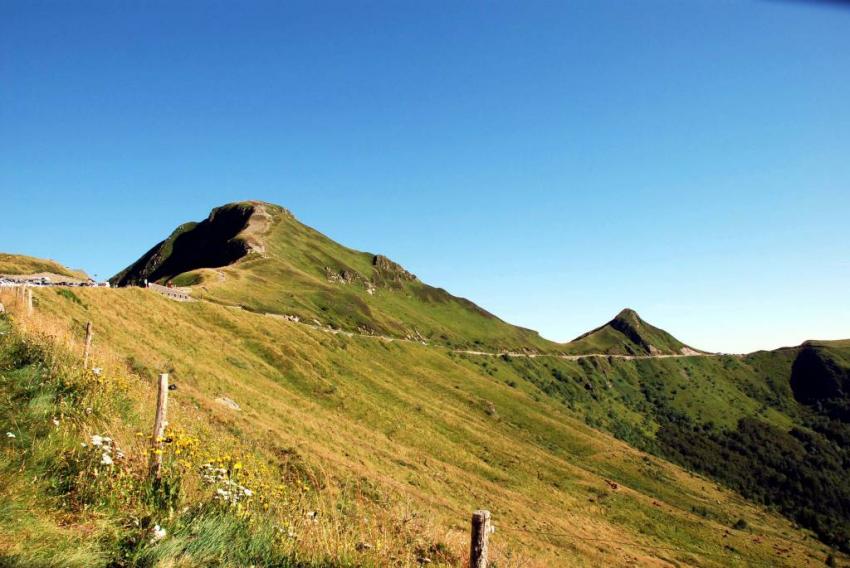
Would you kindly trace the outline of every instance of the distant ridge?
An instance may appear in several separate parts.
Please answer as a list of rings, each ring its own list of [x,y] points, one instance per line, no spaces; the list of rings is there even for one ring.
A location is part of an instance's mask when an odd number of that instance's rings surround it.
[[[55,276],[66,277],[80,281],[85,281],[89,279],[88,274],[81,270],[70,269],[57,262],[52,260],[14,254],[4,253],[0,253],[0,276],[12,276],[35,275]]]

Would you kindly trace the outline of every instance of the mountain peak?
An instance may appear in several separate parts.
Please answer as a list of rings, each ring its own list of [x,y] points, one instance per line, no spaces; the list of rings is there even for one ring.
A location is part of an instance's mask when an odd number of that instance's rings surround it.
[[[630,308],[625,308],[619,312],[612,321],[621,321],[630,323],[635,324],[640,324],[642,321],[638,313],[634,310]]]
[[[634,309],[624,308],[614,318],[605,324],[580,336],[566,345],[568,351],[575,353],[595,353],[629,355],[696,354],[700,352],[686,345],[667,332],[644,321]]]
[[[357,251],[337,243],[318,231],[301,223],[284,207],[260,201],[241,201],[214,208],[206,220],[183,224],[134,263],[110,280],[116,286],[139,285],[145,281],[190,286],[192,297],[348,331],[456,345],[509,349],[554,350],[556,345],[541,338],[534,332],[507,324],[469,301],[423,283],[401,265],[383,255]]]

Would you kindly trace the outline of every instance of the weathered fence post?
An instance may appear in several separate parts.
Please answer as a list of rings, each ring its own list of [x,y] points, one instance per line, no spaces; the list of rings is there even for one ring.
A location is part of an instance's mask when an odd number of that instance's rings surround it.
[[[33,293],[31,288],[27,286],[26,291],[26,310],[28,315],[31,315],[33,312]]]
[[[491,515],[489,511],[485,510],[477,510],[472,514],[471,533],[470,561],[469,568],[487,568],[488,541],[491,530]]]
[[[163,461],[162,451],[164,434],[166,425],[168,394],[168,373],[159,374],[157,403],[153,434],[152,447],[152,453],[150,465],[150,472],[154,479],[158,481],[161,477],[161,473]]]
[[[86,325],[86,331],[84,353],[84,369],[88,369],[88,363],[93,335],[93,326],[91,320]]]

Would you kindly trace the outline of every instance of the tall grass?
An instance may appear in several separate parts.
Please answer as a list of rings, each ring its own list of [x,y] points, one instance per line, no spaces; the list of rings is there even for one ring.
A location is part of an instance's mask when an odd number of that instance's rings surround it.
[[[178,403],[171,408],[171,423],[190,427],[168,426],[163,480],[155,483],[147,478],[150,443],[145,433],[144,406],[151,398],[150,384],[130,373],[102,347],[97,353],[98,372],[81,368],[78,341],[59,324],[37,315],[26,316],[4,297],[12,315],[0,318],[0,425],[4,427],[0,471],[0,565],[5,566],[326,566],[385,565],[390,554],[404,565],[416,563],[413,555],[416,526],[396,530],[392,509],[347,488],[330,488],[307,465],[273,462],[255,448],[244,448],[241,440],[202,421],[192,423]],[[223,488],[232,493],[240,487],[240,499],[220,498]],[[213,481],[207,473],[213,469],[222,472]]]

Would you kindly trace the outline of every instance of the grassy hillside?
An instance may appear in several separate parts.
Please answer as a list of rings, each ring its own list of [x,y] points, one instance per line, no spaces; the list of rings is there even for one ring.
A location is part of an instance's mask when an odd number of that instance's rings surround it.
[[[444,290],[424,284],[400,265],[381,255],[356,251],[339,244],[300,222],[283,207],[260,202],[241,202],[215,208],[206,221],[184,224],[110,281],[116,286],[141,285],[145,280],[191,287],[194,297],[262,313],[272,313],[336,329],[425,341],[455,348],[546,353],[640,355],[696,353],[668,333],[641,320],[633,310],[625,309],[615,319],[565,345],[543,340],[536,332],[510,325],[465,299],[455,297]]]
[[[17,434],[3,445],[0,554],[7,565],[59,565],[62,550],[79,565],[216,565],[311,563],[315,565],[417,565],[423,556],[443,565],[463,565],[470,511],[483,506],[493,511],[497,530],[491,539],[496,566],[691,565],[695,566],[820,565],[829,551],[782,517],[704,479],[635,449],[585,424],[585,416],[611,428],[620,409],[625,424],[637,424],[649,436],[658,423],[642,423],[636,406],[623,398],[629,381],[608,376],[603,365],[622,366],[640,382],[642,361],[580,360],[476,357],[434,346],[339,335],[265,315],[206,302],[176,303],[143,289],[58,291],[36,290],[36,316],[24,318],[7,291],[3,298],[14,318],[3,322],[2,348],[3,428]],[[167,369],[177,385],[171,406],[168,491],[150,489],[143,480],[145,436],[153,411],[152,377]],[[219,465],[255,494],[241,509],[220,502],[202,477],[209,462]],[[80,387],[69,370],[77,367],[84,322],[95,322],[95,362],[105,370],[94,387]],[[109,435],[128,457],[119,476],[98,466],[79,444],[94,434]],[[579,376],[595,378],[591,388],[581,384],[572,405],[565,393]],[[583,398],[609,389],[602,380],[622,383],[600,402]],[[156,541],[152,524],[164,526],[168,535]]]
[[[145,279],[162,282],[171,281],[180,286],[192,286],[193,296],[224,304],[241,306],[250,311],[286,315],[340,329],[430,341],[448,345],[513,349],[552,350],[556,345],[541,338],[535,332],[510,325],[465,299],[454,297],[444,290],[426,285],[399,265],[383,256],[349,249],[301,223],[288,211],[278,206],[256,202],[247,202],[218,207],[203,223],[182,225],[168,238],[110,281],[117,285],[138,284]]]
[[[71,270],[54,261],[21,255],[0,253],[0,275],[23,275],[40,274],[45,273],[68,277],[80,280],[87,280],[88,276],[85,272],[76,270]]]
[[[598,353],[616,355],[640,355],[681,354],[696,353],[698,352],[678,340],[670,334],[643,321],[635,311],[630,309],[624,309],[613,319],[604,325],[582,335],[565,345],[565,352],[578,354],[589,353]]]

